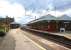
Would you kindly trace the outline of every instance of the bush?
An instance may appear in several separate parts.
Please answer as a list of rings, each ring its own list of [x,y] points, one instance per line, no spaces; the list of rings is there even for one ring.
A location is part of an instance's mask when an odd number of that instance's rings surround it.
[[[3,37],[7,34],[5,32],[1,31],[0,32],[0,37]]]

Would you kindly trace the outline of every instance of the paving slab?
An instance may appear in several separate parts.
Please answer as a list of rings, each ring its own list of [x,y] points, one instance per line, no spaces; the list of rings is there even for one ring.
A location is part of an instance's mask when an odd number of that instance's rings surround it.
[[[15,41],[13,37],[12,37],[8,32],[4,38],[0,38],[0,50],[14,50],[15,48]]]
[[[30,42],[32,41],[28,39],[31,39],[27,37],[20,31],[18,30],[20,29],[14,29],[10,31],[11,35],[15,38],[16,42],[16,45],[15,50],[43,50],[37,46],[32,42]]]

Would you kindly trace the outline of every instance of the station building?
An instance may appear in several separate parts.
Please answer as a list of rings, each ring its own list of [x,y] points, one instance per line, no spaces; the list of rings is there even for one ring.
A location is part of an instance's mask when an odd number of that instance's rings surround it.
[[[10,23],[13,22],[14,22],[14,18],[12,18],[7,16],[4,18],[5,17],[0,17],[0,29],[2,29],[1,32],[2,30],[6,32],[10,29]]]
[[[12,22],[11,24],[10,22],[10,27],[11,29],[15,29],[20,27],[20,24],[16,22]]]
[[[55,17],[49,14],[44,16],[43,16],[38,19],[35,20],[28,23],[27,26],[29,26],[29,28],[34,29],[45,31],[52,32],[70,32],[71,30],[71,17],[70,17],[66,15],[64,15],[60,17]]]

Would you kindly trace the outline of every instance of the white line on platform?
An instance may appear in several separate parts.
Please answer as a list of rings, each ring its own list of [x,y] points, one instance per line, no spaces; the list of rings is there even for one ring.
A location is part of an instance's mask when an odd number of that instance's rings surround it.
[[[26,38],[38,47],[42,50],[46,50],[46,49],[35,42],[25,35],[24,37]]]

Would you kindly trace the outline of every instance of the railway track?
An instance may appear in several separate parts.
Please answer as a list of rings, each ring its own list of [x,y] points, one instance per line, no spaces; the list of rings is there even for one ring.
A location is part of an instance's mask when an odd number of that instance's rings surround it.
[[[63,46],[71,49],[71,40],[63,36],[54,35],[48,34],[47,33],[48,38],[47,36],[48,39],[57,43]]]
[[[24,29],[30,31],[30,32],[34,32],[34,35],[36,32],[37,35],[49,40],[54,42],[58,44],[68,48],[71,49],[71,39],[69,39],[63,36],[56,35],[48,33],[41,31],[30,29]]]

